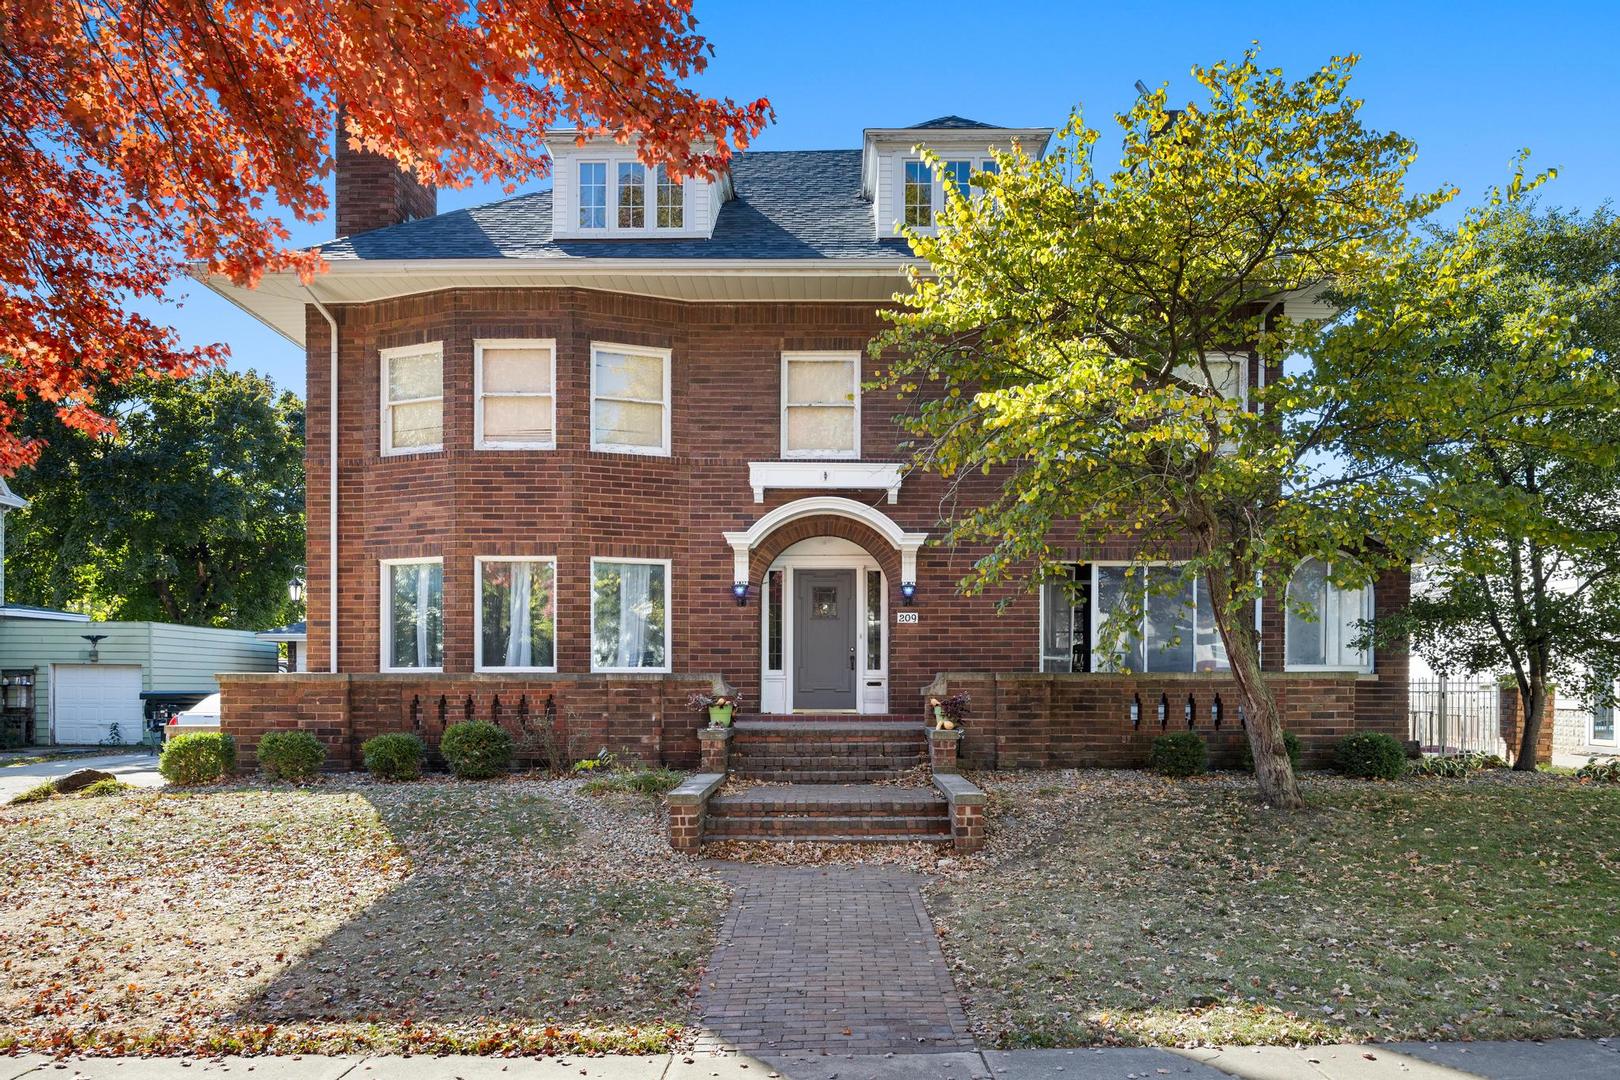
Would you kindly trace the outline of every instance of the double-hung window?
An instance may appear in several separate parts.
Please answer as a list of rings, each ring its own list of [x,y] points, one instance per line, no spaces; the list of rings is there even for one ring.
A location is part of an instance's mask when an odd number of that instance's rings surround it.
[[[1372,658],[1369,652],[1355,646],[1363,632],[1361,624],[1373,618],[1373,596],[1370,588],[1342,589],[1331,582],[1331,565],[1315,558],[1305,560],[1296,570],[1286,589],[1285,656],[1287,669],[1371,670]]]
[[[443,564],[440,558],[384,560],[381,564],[382,601],[381,624],[383,628],[381,665],[384,670],[439,671],[443,665]]]
[[[442,342],[381,350],[381,452],[385,455],[437,451],[443,447],[443,357]]]
[[[782,454],[788,458],[858,458],[860,454],[860,407],[859,400],[860,354],[856,352],[804,352],[783,354],[782,426]]]
[[[555,449],[555,344],[551,339],[505,339],[475,341],[475,445],[481,449]]]
[[[665,456],[670,453],[670,378],[671,356],[670,350],[601,343],[592,343],[592,449]]]
[[[478,671],[556,671],[555,559],[501,556],[477,558],[478,596],[476,638]]]
[[[583,229],[605,229],[607,225],[607,205],[608,199],[607,166],[606,162],[581,162],[578,167],[578,207],[579,227]]]
[[[683,182],[671,176],[666,166],[659,166],[656,170],[655,196],[656,200],[656,227],[679,229],[684,227],[684,186]]]
[[[667,560],[592,558],[592,671],[670,671],[670,642],[669,623],[671,563]]]
[[[619,229],[643,229],[646,224],[646,169],[640,162],[619,162],[617,169],[617,224]]]

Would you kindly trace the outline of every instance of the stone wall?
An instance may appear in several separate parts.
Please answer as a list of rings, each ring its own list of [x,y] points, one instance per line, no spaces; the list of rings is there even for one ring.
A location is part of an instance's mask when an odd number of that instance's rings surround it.
[[[958,755],[967,768],[1141,767],[1147,763],[1154,738],[1170,732],[1194,730],[1207,737],[1212,766],[1235,767],[1246,739],[1239,692],[1231,678],[1204,674],[1168,675],[945,673],[928,690],[939,695],[967,692],[971,698]],[[1377,688],[1379,676],[1332,672],[1303,674],[1279,673],[1269,677],[1287,728],[1301,738],[1307,768],[1331,765],[1334,743],[1354,731],[1383,731],[1403,741],[1406,737],[1405,713],[1367,707],[1387,697],[1366,692]]]

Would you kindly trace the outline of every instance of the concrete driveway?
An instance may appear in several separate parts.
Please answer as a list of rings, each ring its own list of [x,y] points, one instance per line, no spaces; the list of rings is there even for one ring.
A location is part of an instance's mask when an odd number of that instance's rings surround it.
[[[156,754],[123,752],[100,755],[82,755],[40,763],[24,765],[0,766],[0,804],[48,779],[66,775],[79,769],[92,768],[111,773],[121,781],[139,786],[159,787],[164,783],[157,771]]]

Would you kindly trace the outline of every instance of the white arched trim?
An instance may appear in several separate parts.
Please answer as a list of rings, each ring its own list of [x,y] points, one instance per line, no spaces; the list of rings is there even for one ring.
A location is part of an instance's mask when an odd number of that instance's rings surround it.
[[[827,515],[847,518],[865,524],[887,540],[900,553],[902,582],[916,582],[916,554],[928,537],[927,532],[908,532],[875,507],[846,498],[834,496],[819,496],[797,500],[769,511],[744,532],[724,532],[724,538],[734,551],[734,582],[748,582],[751,551],[775,530],[803,518]]]

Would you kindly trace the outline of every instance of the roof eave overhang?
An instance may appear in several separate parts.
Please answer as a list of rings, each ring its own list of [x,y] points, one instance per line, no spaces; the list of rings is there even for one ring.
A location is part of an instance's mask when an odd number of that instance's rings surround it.
[[[334,260],[307,287],[295,273],[268,274],[253,288],[242,287],[195,264],[189,271],[197,281],[302,348],[305,343],[305,306],[315,298],[328,305],[366,303],[458,288],[588,288],[688,302],[769,302],[773,301],[886,302],[903,286],[907,269],[927,266],[920,258],[900,256],[832,259],[700,259],[592,258],[397,260]]]

